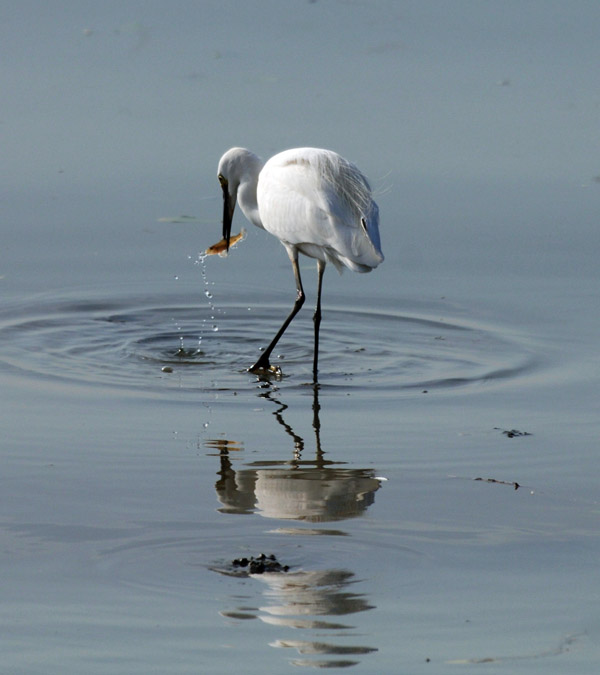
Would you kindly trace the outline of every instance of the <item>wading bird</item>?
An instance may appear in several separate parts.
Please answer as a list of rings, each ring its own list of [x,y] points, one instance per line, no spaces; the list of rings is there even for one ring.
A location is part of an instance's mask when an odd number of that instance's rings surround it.
[[[369,183],[356,166],[336,153],[328,150],[311,148],[290,149],[275,155],[265,163],[248,149],[235,147],[227,151],[219,161],[218,177],[223,193],[223,238],[225,250],[229,248],[233,215],[236,201],[249,221],[277,237],[285,247],[292,264],[297,293],[293,308],[274,338],[249,371],[254,372],[280,372],[270,362],[270,356],[277,343],[305,301],[298,261],[299,252],[317,260],[318,275],[317,300],[314,321],[313,383],[317,383],[322,281],[326,263],[331,262],[340,272],[346,267],[356,272],[369,272],[383,261],[378,226],[378,208],[372,197]]]

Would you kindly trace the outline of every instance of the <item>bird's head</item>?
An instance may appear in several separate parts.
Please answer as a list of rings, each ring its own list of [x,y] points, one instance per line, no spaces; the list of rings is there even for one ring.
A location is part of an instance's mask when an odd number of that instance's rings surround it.
[[[218,167],[218,178],[223,194],[223,238],[226,243],[226,250],[228,250],[230,241],[232,220],[237,200],[237,196],[242,170],[241,159],[243,150],[240,148],[231,148],[221,157]]]
[[[223,236],[228,251],[230,239],[233,215],[238,198],[239,189],[240,206],[247,217],[249,201],[256,201],[256,186],[262,163],[258,157],[244,148],[234,147],[229,150],[221,157],[218,167],[218,179],[222,189],[224,206],[223,215]],[[251,192],[254,196],[251,200]]]
[[[226,250],[229,249],[231,231],[231,227],[237,196],[237,186],[232,192],[230,182],[220,170],[218,174],[218,179],[222,189],[223,195],[223,219],[222,223],[223,231],[223,238],[226,243]]]
[[[226,243],[226,249],[229,249],[232,221],[237,199],[237,194],[239,183],[238,173],[236,169],[235,157],[230,150],[220,160],[218,168],[218,178],[223,194],[223,238]]]

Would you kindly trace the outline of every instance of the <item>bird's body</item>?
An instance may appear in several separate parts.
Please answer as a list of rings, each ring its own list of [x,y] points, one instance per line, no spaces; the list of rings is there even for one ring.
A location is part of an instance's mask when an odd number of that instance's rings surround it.
[[[319,273],[317,308],[315,315],[315,349],[313,372],[315,383],[317,376],[318,340],[322,275],[327,262],[332,262],[340,272],[345,267],[357,272],[369,272],[383,261],[378,228],[378,208],[372,197],[368,182],[356,166],[332,151],[313,148],[298,148],[281,152],[264,163],[253,153],[243,148],[232,148],[225,153],[219,163],[218,175],[223,191],[224,200],[223,237],[228,242],[236,199],[244,214],[252,223],[276,236],[285,247],[292,262],[298,295],[292,312],[269,346],[250,370],[270,369],[269,358],[271,351],[303,303],[304,297],[297,260],[299,252],[317,260]]]

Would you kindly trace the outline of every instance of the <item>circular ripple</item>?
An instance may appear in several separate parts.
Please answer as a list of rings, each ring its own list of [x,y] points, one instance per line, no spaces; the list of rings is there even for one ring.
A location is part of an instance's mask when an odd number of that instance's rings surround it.
[[[46,378],[92,386],[108,386],[142,395],[156,395],[172,388],[193,393],[204,390],[254,388],[258,378],[245,372],[278,328],[290,308],[279,303],[252,308],[238,304],[223,305],[219,309],[187,305],[170,298],[158,299],[154,297],[88,302],[73,299],[4,310],[0,318],[1,362],[5,369],[24,377]],[[370,391],[444,389],[494,383],[521,375],[533,367],[533,359],[525,346],[491,329],[450,318],[443,320],[392,312],[327,307],[323,317],[319,366],[320,381],[323,386],[349,388],[368,386]],[[271,360],[281,367],[290,386],[311,381],[312,351],[312,324],[310,313],[304,312],[291,324]]]

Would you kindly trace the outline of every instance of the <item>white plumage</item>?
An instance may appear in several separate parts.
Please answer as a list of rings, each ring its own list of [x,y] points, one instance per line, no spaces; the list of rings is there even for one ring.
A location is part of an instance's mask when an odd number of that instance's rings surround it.
[[[284,151],[274,156],[264,164],[255,154],[245,149],[236,147],[227,151],[219,161],[218,176],[224,196],[223,235],[228,245],[236,200],[247,219],[277,237],[285,247],[292,263],[298,295],[292,311],[271,343],[250,371],[277,371],[268,363],[271,351],[304,302],[304,295],[297,261],[299,252],[318,260],[318,292],[315,316],[315,348],[313,364],[313,379],[317,381],[318,348],[322,277],[326,262],[332,262],[340,272],[345,267],[357,272],[369,272],[383,261],[378,228],[378,208],[372,197],[369,183],[356,166],[333,151],[313,148],[299,148]]]

